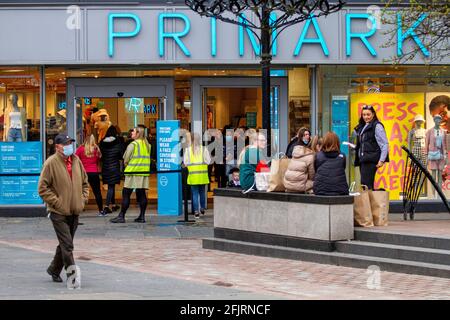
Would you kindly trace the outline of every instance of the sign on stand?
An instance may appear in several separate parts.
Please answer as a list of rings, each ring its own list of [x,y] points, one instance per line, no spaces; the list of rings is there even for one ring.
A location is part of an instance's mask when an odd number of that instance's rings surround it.
[[[0,142],[0,205],[31,204],[42,204],[43,202],[38,193],[38,183],[42,165],[42,142]]]
[[[157,121],[157,169],[159,173],[157,174],[158,188],[158,214],[163,215],[180,215],[182,212],[182,197],[181,172],[171,172],[181,169],[179,135],[180,121],[178,120],[167,120],[163,121]],[[160,171],[169,171],[167,174]]]

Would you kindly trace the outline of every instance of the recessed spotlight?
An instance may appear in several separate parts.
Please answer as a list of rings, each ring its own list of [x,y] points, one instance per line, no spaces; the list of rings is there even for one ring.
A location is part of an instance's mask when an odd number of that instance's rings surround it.
[[[390,73],[386,73],[387,76],[390,76]]]

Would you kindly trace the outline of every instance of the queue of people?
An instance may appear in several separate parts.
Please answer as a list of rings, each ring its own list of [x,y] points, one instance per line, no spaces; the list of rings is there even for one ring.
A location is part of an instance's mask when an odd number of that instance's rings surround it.
[[[317,137],[312,137],[310,130],[304,127],[299,129],[297,134],[288,145],[286,155],[290,160],[283,177],[285,192],[295,192],[328,196],[349,195],[349,188],[345,172],[346,166],[346,155],[341,152],[339,137],[333,132],[326,133],[323,138]],[[376,171],[389,161],[389,144],[384,126],[378,119],[374,108],[368,105],[363,107],[358,125],[354,128],[353,135],[356,140],[354,147],[355,155],[354,167],[360,167],[361,183],[372,190],[374,186]],[[247,148],[246,154],[251,150],[254,156],[251,162],[246,158],[239,163],[241,186],[244,190],[255,190],[255,176],[257,165],[262,158],[261,152],[265,145],[261,145],[254,141],[253,145]],[[264,136],[256,135],[260,139],[264,140]]]

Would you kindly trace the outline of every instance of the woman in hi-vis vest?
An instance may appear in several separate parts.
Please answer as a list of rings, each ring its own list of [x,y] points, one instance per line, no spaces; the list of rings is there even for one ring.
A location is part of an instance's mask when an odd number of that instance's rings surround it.
[[[134,220],[136,222],[145,223],[145,211],[147,207],[147,196],[146,191],[149,187],[150,161],[151,148],[145,137],[145,128],[139,126],[132,130],[131,137],[134,141],[129,144],[124,154],[125,176],[125,180],[122,195],[122,204],[120,213],[116,218],[109,220],[113,223],[125,223],[125,215],[130,203],[130,198],[134,188],[136,192],[136,196],[140,209],[140,216]]]
[[[199,212],[203,215],[205,214],[206,206],[206,187],[209,183],[208,170],[208,165],[211,161],[210,155],[206,147],[203,147],[201,137],[199,134],[193,134],[193,139],[191,140],[191,144],[189,148],[184,151],[184,164],[188,169],[188,176],[187,183],[191,186],[194,211],[195,218],[199,218]],[[199,197],[200,199],[200,207],[199,204]]]

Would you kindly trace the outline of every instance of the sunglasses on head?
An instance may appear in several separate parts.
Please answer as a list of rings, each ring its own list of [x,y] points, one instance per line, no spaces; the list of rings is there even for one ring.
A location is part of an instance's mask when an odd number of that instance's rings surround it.
[[[366,105],[361,109],[365,110],[369,110],[373,111],[374,110],[372,106],[368,105]]]

